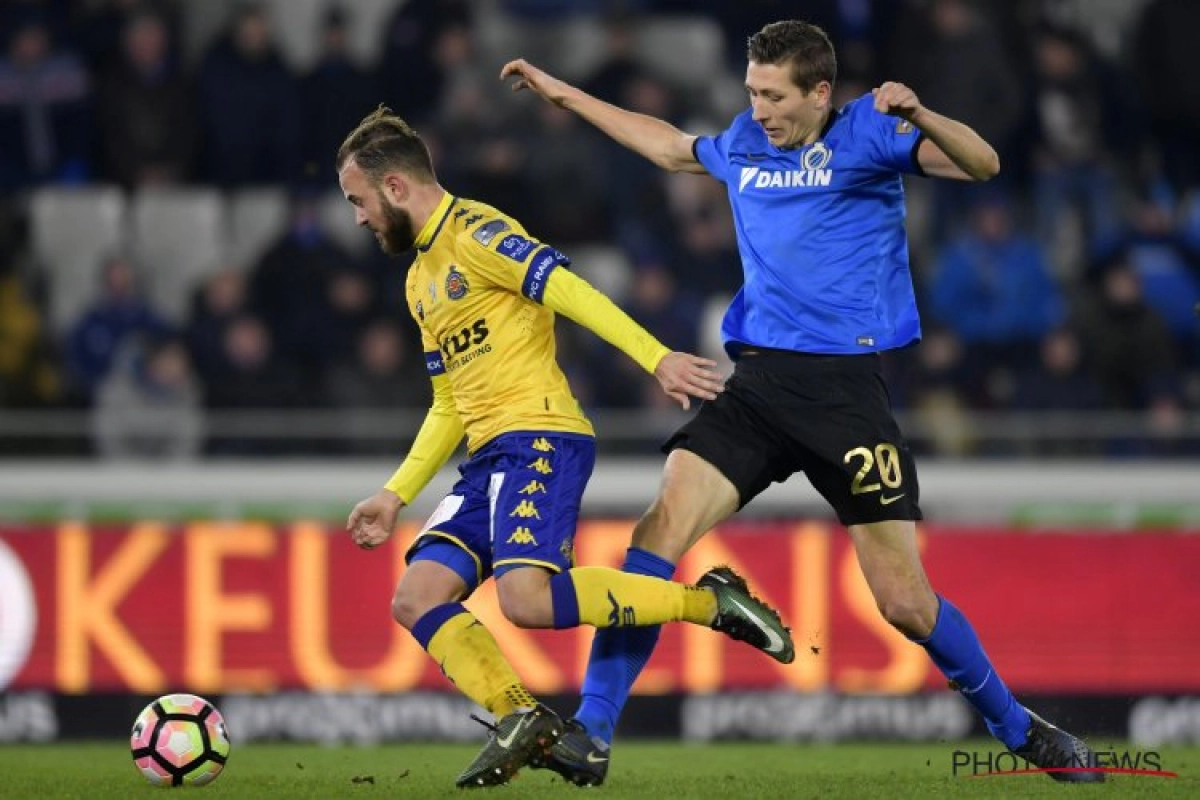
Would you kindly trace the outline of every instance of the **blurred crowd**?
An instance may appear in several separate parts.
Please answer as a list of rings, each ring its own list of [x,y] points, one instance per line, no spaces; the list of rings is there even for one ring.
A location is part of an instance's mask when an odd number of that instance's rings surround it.
[[[671,348],[717,354],[716,321],[742,276],[723,186],[705,177],[664,174],[557,108],[509,93],[496,79],[503,60],[526,55],[604,99],[701,133],[716,132],[746,104],[740,86],[746,37],[767,22],[800,14],[828,30],[839,52],[839,104],[888,79],[908,82],[928,106],[974,126],[1001,153],[1002,177],[984,186],[912,179],[908,183],[913,268],[925,325],[924,345],[887,356],[894,404],[938,432],[927,447],[956,455],[978,450],[965,417],[974,412],[1129,412],[1161,434],[1154,442],[1066,442],[1072,452],[1162,452],[1200,401],[1200,336],[1194,308],[1200,297],[1200,62],[1190,52],[1200,16],[1196,0],[699,0],[377,0],[371,3],[312,0],[309,59],[289,58],[276,35],[292,4],[169,0],[7,0],[0,10],[0,409],[77,409],[92,415],[89,447],[102,454],[156,456],[260,452],[235,437],[205,435],[206,411],[288,409],[424,409],[429,397],[416,330],[403,309],[405,259],[391,260],[332,235],[319,209],[321,197],[337,187],[331,159],[346,131],[381,101],[411,121],[429,142],[444,187],[506,209],[537,237],[576,257],[576,266]],[[51,188],[117,185],[125,195],[206,186],[227,194],[268,185],[288,193],[286,224],[252,259],[228,259],[186,288],[185,315],[166,314],[142,287],[174,265],[142,262],[126,247],[102,254],[85,308],[61,329],[48,323],[55,264],[39,263],[29,232],[32,199]],[[561,323],[560,359],[587,408],[658,409],[667,401],[637,367],[598,339]],[[370,48],[354,48],[355,14],[368,5],[380,15]],[[189,52],[196,14],[220,6],[221,28]],[[663,47],[673,33],[695,32],[696,54]]]

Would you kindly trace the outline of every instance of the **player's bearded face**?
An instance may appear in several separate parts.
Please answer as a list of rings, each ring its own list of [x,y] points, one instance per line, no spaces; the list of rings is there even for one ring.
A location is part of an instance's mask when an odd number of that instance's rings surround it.
[[[410,214],[405,210],[390,203],[381,190],[379,194],[379,199],[382,211],[382,221],[380,227],[374,231],[384,252],[390,255],[400,255],[413,247],[417,234]]]

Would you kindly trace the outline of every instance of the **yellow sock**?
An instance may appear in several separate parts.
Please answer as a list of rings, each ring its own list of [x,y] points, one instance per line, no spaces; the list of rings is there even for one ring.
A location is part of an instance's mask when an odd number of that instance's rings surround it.
[[[500,650],[493,636],[473,614],[465,611],[446,619],[428,641],[427,651],[440,666],[443,672],[463,694],[489,711],[498,719],[522,708],[532,708],[537,705],[536,699],[524,688],[515,672]]]
[[[605,567],[578,567],[569,570],[578,606],[580,623],[599,627],[649,626],[672,621],[684,621],[709,626],[717,613],[716,599],[713,591],[654,577],[632,574]]]

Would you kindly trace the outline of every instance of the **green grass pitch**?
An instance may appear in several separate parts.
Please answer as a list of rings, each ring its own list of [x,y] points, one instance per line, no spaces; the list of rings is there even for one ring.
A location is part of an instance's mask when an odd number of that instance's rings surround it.
[[[840,744],[834,745],[726,744],[690,745],[633,741],[619,744],[607,784],[586,790],[563,784],[553,773],[525,769],[508,787],[474,790],[471,795],[513,798],[570,797],[687,799],[694,798],[830,798],[1023,797],[1137,797],[1200,798],[1200,748],[1161,748],[1162,769],[1179,773],[1178,779],[1116,775],[1104,786],[1063,786],[1042,775],[972,778],[952,776],[951,760],[954,749],[996,750],[992,742],[937,744]],[[464,797],[454,786],[454,778],[478,750],[474,746],[409,744],[359,748],[277,744],[239,744],[235,742],[228,766],[216,782],[205,788],[183,790],[186,796],[203,798],[415,798]],[[55,800],[59,798],[149,800],[171,790],[149,786],[135,769],[124,742],[36,745],[0,745],[0,797]]]

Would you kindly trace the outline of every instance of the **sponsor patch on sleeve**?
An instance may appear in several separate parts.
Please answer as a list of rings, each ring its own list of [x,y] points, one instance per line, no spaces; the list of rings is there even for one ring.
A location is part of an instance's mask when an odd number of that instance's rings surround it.
[[[496,248],[497,252],[517,262],[524,262],[526,258],[535,246],[534,242],[518,234],[509,234],[502,239]]]
[[[510,225],[503,220],[492,220],[482,225],[472,234],[473,238],[485,246],[489,245],[497,234],[510,229]]]
[[[445,364],[441,352],[436,350],[424,353],[428,373],[432,376],[440,375],[446,372]]]
[[[910,121],[902,119],[897,121],[895,128],[895,134],[902,135],[910,134],[914,131],[914,127]]]

